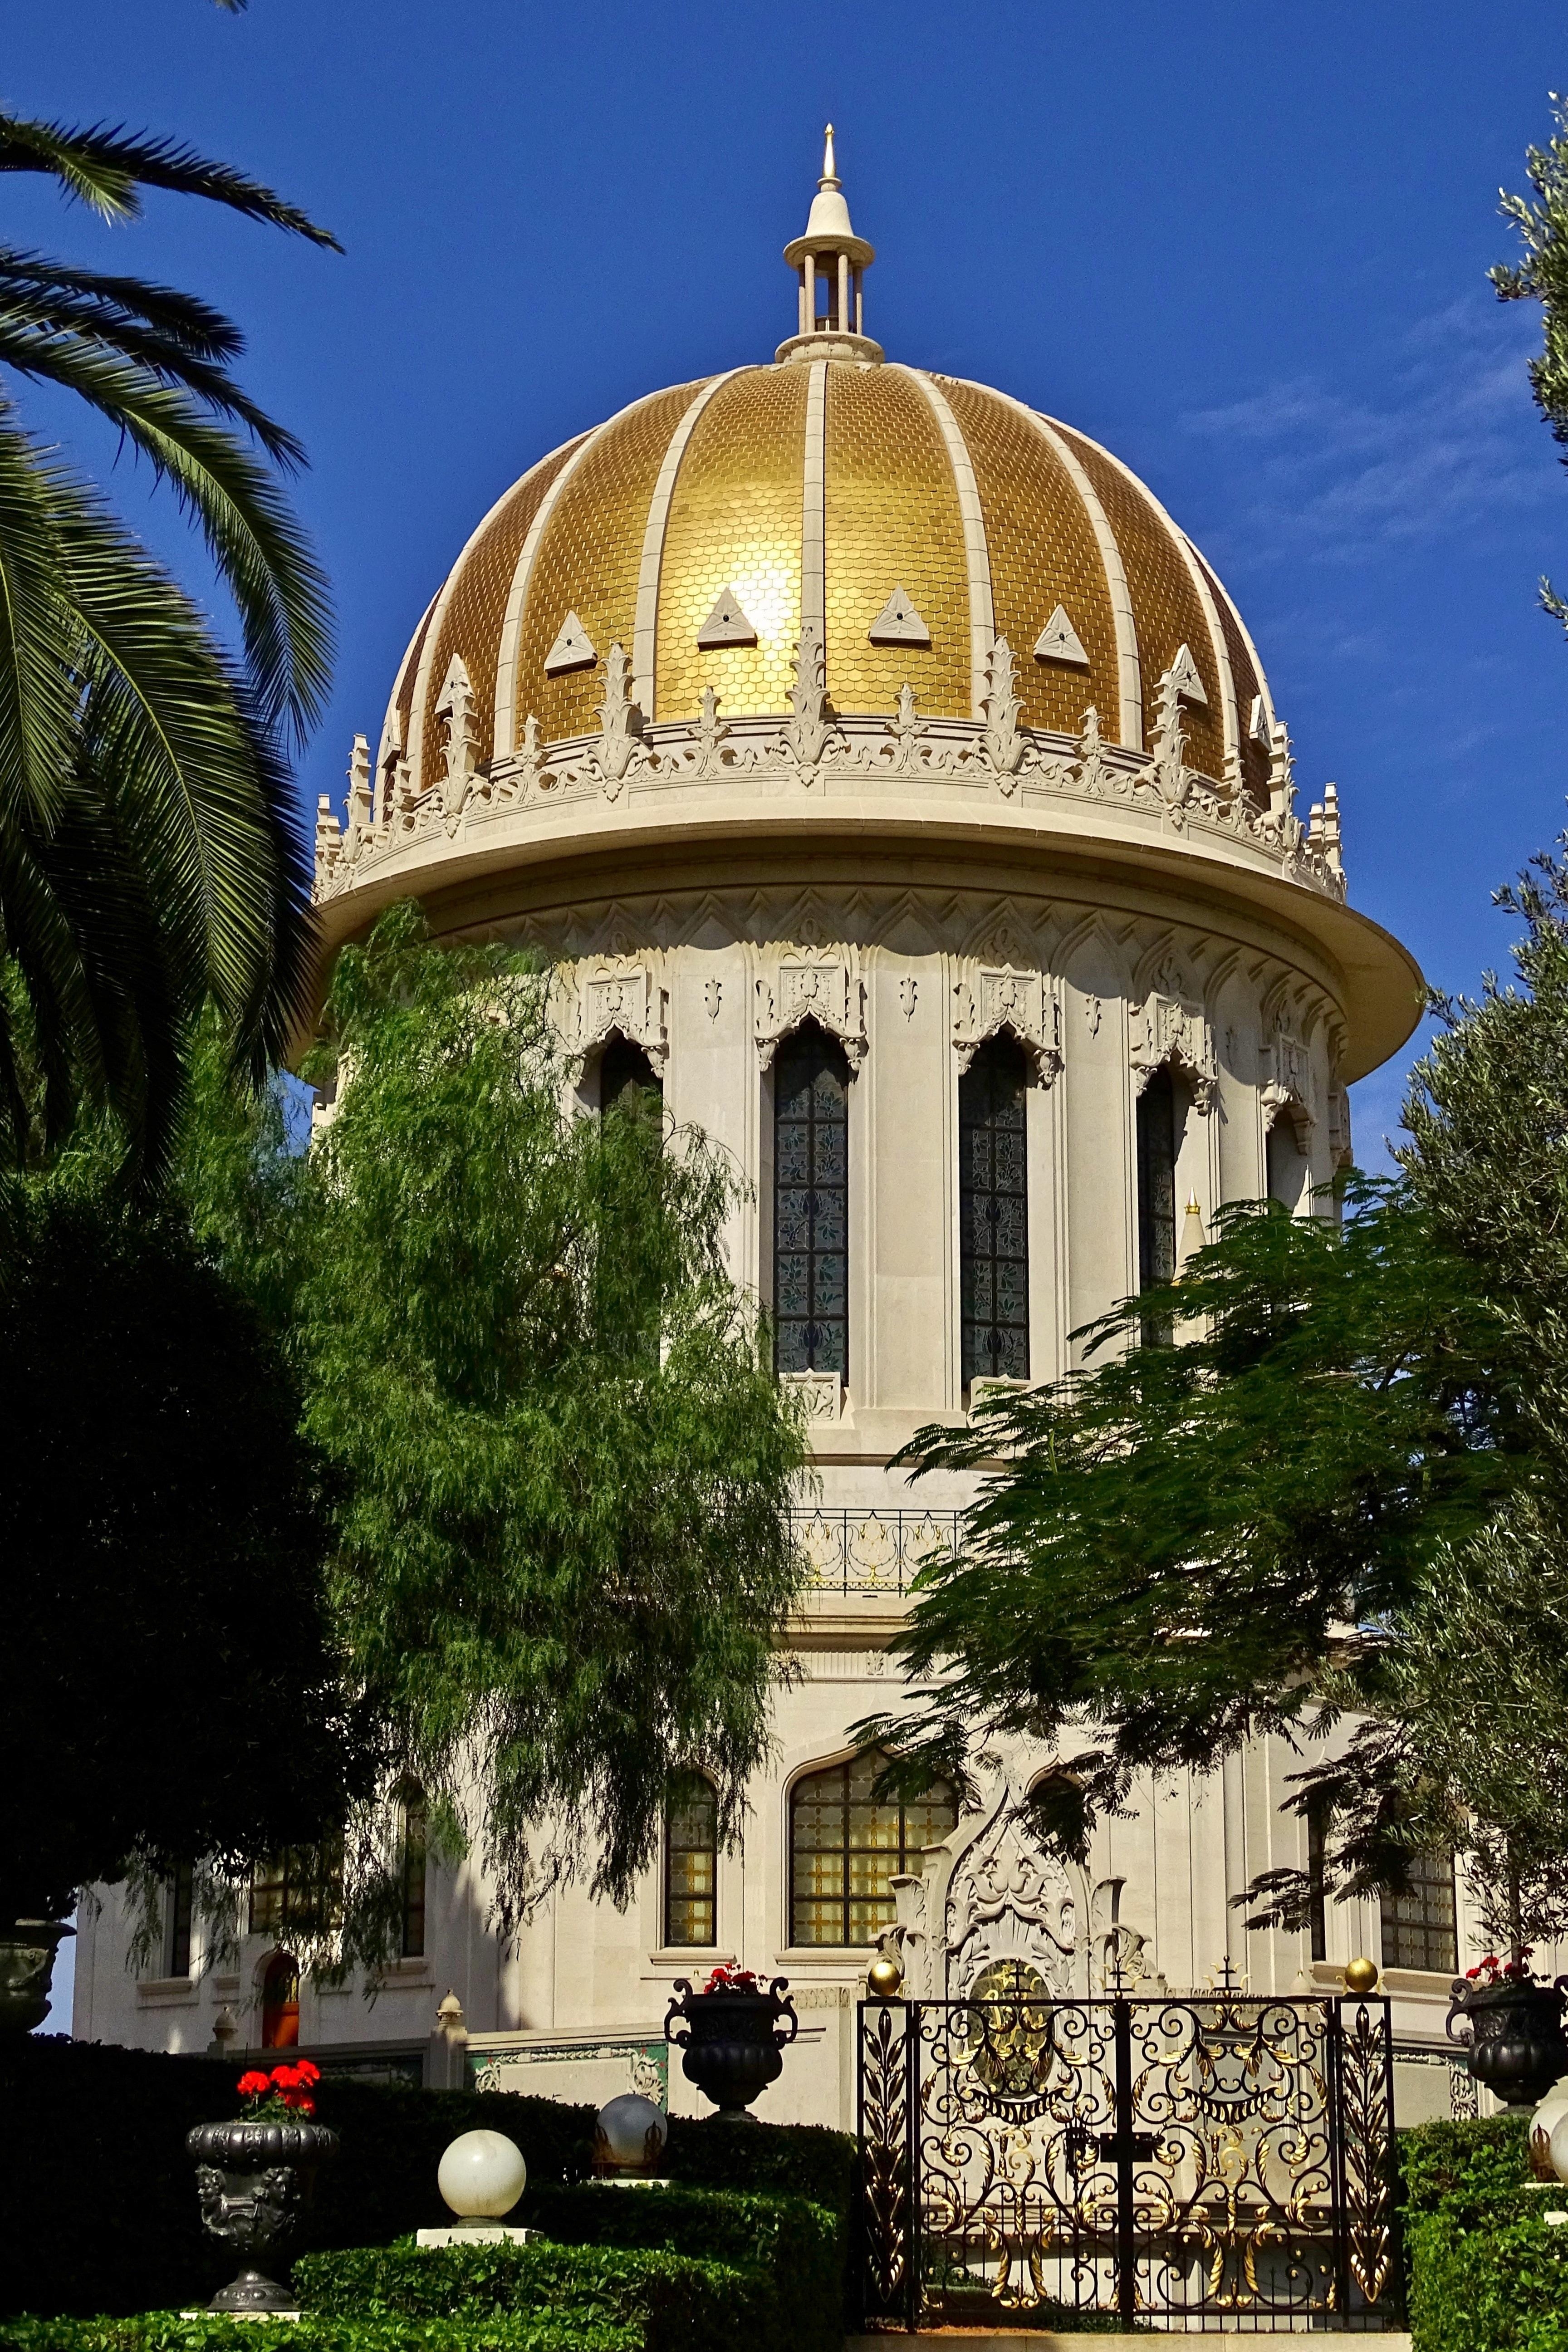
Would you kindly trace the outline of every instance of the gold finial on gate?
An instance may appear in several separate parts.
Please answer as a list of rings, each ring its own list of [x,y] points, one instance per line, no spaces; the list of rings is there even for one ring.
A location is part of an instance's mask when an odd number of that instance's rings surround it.
[[[896,1958],[884,1952],[872,1962],[868,1971],[867,1984],[868,1995],[881,2000],[890,2000],[898,1996],[903,1985],[903,1970]]]
[[[1378,1965],[1366,1957],[1357,1957],[1350,1961],[1344,1969],[1344,1982],[1348,1991],[1358,1996],[1371,1994],[1376,1988],[1380,1974]]]

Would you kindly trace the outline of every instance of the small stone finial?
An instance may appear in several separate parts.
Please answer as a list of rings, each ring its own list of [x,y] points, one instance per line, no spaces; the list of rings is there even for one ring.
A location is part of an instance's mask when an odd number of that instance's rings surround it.
[[[350,855],[356,854],[362,842],[374,827],[374,802],[367,737],[357,733],[353,739],[348,772],[347,833]]]
[[[465,2016],[461,2003],[454,1990],[449,1989],[437,2007],[437,2030],[450,2037],[466,2030]]]
[[[1332,781],[1325,783],[1321,831],[1321,847],[1326,862],[1337,879],[1342,879],[1344,874],[1337,785]]]
[[[342,852],[342,839],[341,824],[334,811],[329,795],[323,793],[319,797],[315,837],[315,865],[318,880],[323,879],[336,866]]]
[[[820,189],[837,189],[841,184],[837,175],[834,142],[835,138],[834,125],[830,122],[826,125],[823,169],[818,184]]]

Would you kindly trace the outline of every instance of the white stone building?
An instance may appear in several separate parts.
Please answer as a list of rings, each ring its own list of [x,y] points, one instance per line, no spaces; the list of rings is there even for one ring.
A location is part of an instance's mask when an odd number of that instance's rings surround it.
[[[912,1562],[969,1498],[957,1475],[910,1486],[886,1464],[922,1423],[963,1417],[989,1381],[1047,1381],[1068,1367],[1072,1330],[1183,1257],[1221,1202],[1270,1192],[1300,1209],[1350,1152],[1345,1087],[1397,1049],[1415,1025],[1421,976],[1403,948],[1348,906],[1334,786],[1299,820],[1289,739],[1245,625],[1213,570],[1142,484],[1086,436],[1005,394],[889,361],[863,331],[861,278],[873,249],[852,230],[830,146],[805,234],[785,249],[798,279],[797,328],[773,362],[654,393],[535,463],[479,525],[424,614],[394,686],[375,756],[356,741],[345,826],[321,802],[317,890],[331,940],[357,936],[389,901],[416,892],[438,936],[481,932],[535,943],[557,960],[585,1104],[637,1077],[730,1150],[754,1191],[731,1234],[732,1268],[774,1311],[781,1374],[807,1391],[820,1497],[801,1509],[816,1583],[796,1637],[802,1678],[778,1700],[776,1766],[756,1787],[742,1848],[715,1855],[699,1808],[625,1916],[568,1890],[503,1949],[477,1867],[410,1866],[406,1951],[379,1995],[287,1987],[288,1885],[259,1890],[237,1973],[201,1968],[201,1928],[174,1898],[162,1975],[133,1979],[114,1900],[80,1934],[75,2032],[184,2050],[290,2033],[320,2058],[461,2080],[465,2060],[507,2085],[595,2098],[663,2074],[661,2024],[671,1983],[723,1958],[792,1980],[804,2032],[761,2115],[853,2125],[853,2010],[875,1939],[901,1917],[914,1984],[965,1991],[982,1965],[1013,1956],[1063,1990],[1099,1984],[1112,1956],[1149,1987],[1205,1985],[1226,1960],[1258,1991],[1330,1985],[1357,1951],[1388,1964],[1407,2116],[1447,2107],[1441,2021],[1463,1926],[1443,1870],[1402,1921],[1331,1903],[1319,1936],[1247,1935],[1227,1899],[1263,1867],[1307,1861],[1305,1829],[1279,1808],[1292,1755],[1263,1742],[1208,1779],[1163,1779],[1097,1835],[1087,1873],[1031,1846],[1011,1808],[1053,1759],[1016,1751],[977,1816],[871,1807],[851,1782],[846,1727],[899,1692],[886,1646]]]

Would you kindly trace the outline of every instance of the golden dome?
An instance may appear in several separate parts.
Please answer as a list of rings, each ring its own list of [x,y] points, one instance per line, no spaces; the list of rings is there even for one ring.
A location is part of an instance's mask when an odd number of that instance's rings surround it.
[[[1012,648],[1021,724],[1076,740],[1092,705],[1105,742],[1142,752],[1153,747],[1163,679],[1179,701],[1191,769],[1268,808],[1274,710],[1250,639],[1215,572],[1138,478],[1094,441],[998,391],[906,366],[816,357],[796,344],[785,364],[754,365],[650,394],[542,459],[494,506],[465,547],[407,650],[388,712],[381,759],[405,760],[416,793],[438,776],[445,733],[437,709],[455,656],[471,682],[476,760],[510,756],[531,715],[545,745],[594,733],[612,646],[626,650],[631,698],[647,723],[694,720],[710,687],[726,719],[786,714],[804,628],[820,628],[829,708],[841,716],[889,713],[907,682],[925,719],[980,718],[994,640]]]

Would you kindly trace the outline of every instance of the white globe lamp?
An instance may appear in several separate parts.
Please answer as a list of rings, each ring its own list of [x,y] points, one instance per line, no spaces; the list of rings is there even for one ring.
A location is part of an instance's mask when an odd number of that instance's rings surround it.
[[[462,2225],[479,2226],[500,2220],[514,2208],[524,2190],[527,2176],[525,2161],[516,2144],[500,2133],[482,2128],[463,2134],[448,2145],[440,2160],[437,2180],[442,2199]]]

